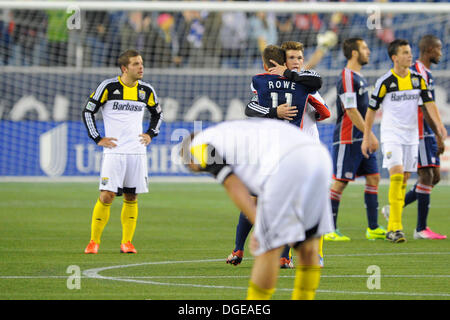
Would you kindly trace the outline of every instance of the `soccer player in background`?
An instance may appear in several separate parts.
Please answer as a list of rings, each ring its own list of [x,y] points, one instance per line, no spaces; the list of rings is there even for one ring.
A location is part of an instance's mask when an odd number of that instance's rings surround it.
[[[436,130],[435,134],[445,137],[447,132],[425,81],[420,74],[410,69],[412,62],[411,48],[407,40],[397,39],[388,45],[388,53],[394,65],[392,69],[377,80],[374,91],[369,102],[369,107],[366,114],[363,141],[361,147],[363,155],[368,158],[371,152],[375,152],[378,147],[378,141],[371,131],[377,109],[383,106],[383,112],[380,130],[380,138],[382,146],[383,160],[383,167],[388,169],[390,177],[389,194],[390,216],[386,235],[386,239],[394,243],[400,243],[406,241],[402,223],[402,215],[407,181],[411,174],[417,170],[418,147],[419,141],[418,118],[417,108],[422,102]]]
[[[320,269],[318,255],[319,238],[323,234],[332,231],[332,218],[328,193],[331,177],[332,165],[328,150],[320,142],[287,123],[270,119],[250,119],[225,122],[184,138],[181,147],[182,162],[193,172],[210,172],[222,184],[231,199],[255,227],[251,239],[250,250],[255,257],[246,298],[252,300],[266,300],[271,298],[275,290],[279,271],[279,257],[285,245],[289,244],[296,250],[298,261],[292,295],[292,299],[314,299],[316,290],[320,281]],[[256,205],[250,194],[257,195],[258,201]]]
[[[366,238],[372,240],[385,238],[386,230],[378,225],[378,186],[380,177],[375,153],[370,154],[368,159],[362,155],[361,146],[364,128],[364,119],[369,102],[368,88],[367,81],[360,72],[363,66],[369,62],[370,56],[370,49],[362,38],[355,37],[347,39],[343,42],[343,53],[347,60],[346,66],[341,73],[337,86],[337,117],[333,140],[333,183],[330,190],[331,204],[334,221],[335,231],[324,236],[325,241],[349,241],[350,238],[342,234],[337,228],[339,206],[342,194],[349,182],[354,180],[357,176],[365,176],[364,200],[368,224],[366,231]]]
[[[418,180],[411,190],[406,193],[404,207],[417,200],[417,208],[418,212],[416,229],[414,231],[414,239],[436,239],[434,240],[446,239],[447,237],[432,231],[427,225],[427,219],[429,211],[430,201],[430,196],[432,189],[440,180],[440,161],[439,156],[444,150],[444,144],[443,137],[439,135],[435,135],[430,125],[434,125],[423,108],[419,107],[419,135],[418,174]],[[414,64],[413,69],[421,74],[435,99],[434,84],[432,74],[430,69],[432,64],[438,64],[442,55],[442,43],[439,38],[433,35],[424,35],[419,42],[419,58]],[[387,218],[389,218],[389,206],[384,206],[383,211]]]
[[[259,117],[274,118],[283,120],[287,120],[302,128],[318,138],[318,131],[316,125],[316,112],[311,106],[307,113],[302,108],[299,116],[297,106],[292,106],[292,93],[287,92],[278,92],[267,90],[256,91],[252,84],[253,99],[247,106],[245,112],[248,117]],[[290,41],[282,44],[285,53],[284,58],[278,57],[272,61],[282,67],[286,63],[287,67],[281,68],[279,72],[287,76],[301,85],[308,88],[308,92],[314,92],[320,88],[322,84],[322,80],[318,74],[312,71],[308,71],[300,72],[303,62],[303,47],[302,43]],[[235,248],[227,258],[226,262],[230,264],[237,265],[241,263],[244,252],[244,244],[252,226],[244,214],[240,213],[238,224],[236,230]],[[280,266],[283,268],[294,268],[289,255],[289,247],[285,247],[280,260]],[[328,109],[322,109],[323,119],[330,116]],[[311,95],[310,99],[316,102],[324,100],[319,96],[315,98]],[[291,99],[290,104],[286,103],[280,103],[286,100],[286,94]],[[264,79],[275,78],[267,74],[259,78]],[[268,60],[271,60],[269,55],[267,62],[272,67],[276,66]],[[301,106],[305,106],[305,102],[302,102]],[[279,51],[274,48],[274,52]]]
[[[115,197],[123,194],[124,199],[121,212],[122,234],[120,249],[122,253],[137,253],[131,242],[135,231],[138,215],[137,195],[148,192],[148,175],[146,149],[154,137],[158,135],[162,119],[162,113],[155,91],[151,85],[142,81],[144,70],[142,57],[137,51],[127,50],[119,56],[118,61],[122,74],[114,78],[104,80],[90,96],[84,108],[82,115],[89,136],[98,145],[103,147],[103,157],[101,169],[99,186],[100,194],[93,211],[91,227],[91,239],[84,253],[98,253],[102,233],[110,217],[110,207]],[[105,130],[105,137],[101,136],[96,127],[95,115],[101,108]],[[151,118],[148,130],[143,132],[143,116],[146,109],[150,112]]]

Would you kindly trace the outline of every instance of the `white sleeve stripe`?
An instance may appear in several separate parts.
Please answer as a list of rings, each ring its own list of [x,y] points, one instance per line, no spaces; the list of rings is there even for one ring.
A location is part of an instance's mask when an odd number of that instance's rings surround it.
[[[344,69],[344,75],[343,79],[344,83],[344,88],[345,92],[354,92],[354,88],[352,79],[352,75],[351,70],[347,69]]]
[[[267,114],[269,113],[269,109],[267,108],[262,107],[257,104],[253,103],[251,103],[247,106],[251,109],[258,112],[263,114]]]
[[[86,112],[84,115],[86,122],[90,135],[94,138],[98,137],[99,135],[98,131],[95,128],[95,126],[93,122],[92,123],[92,119],[89,114],[89,113]]]
[[[95,91],[95,93],[93,97],[92,98],[97,101],[99,101],[100,98],[101,100],[101,95],[102,95],[105,88],[108,84],[113,82],[115,81],[119,81],[115,78],[111,78],[111,79],[104,80],[98,87]]]

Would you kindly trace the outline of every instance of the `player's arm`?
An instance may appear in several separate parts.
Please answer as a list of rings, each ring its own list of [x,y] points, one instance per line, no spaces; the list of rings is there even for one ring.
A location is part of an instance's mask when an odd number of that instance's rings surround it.
[[[309,94],[307,100],[308,104],[312,106],[316,111],[317,115],[316,116],[316,120],[319,121],[325,120],[331,116],[331,113],[323,98],[322,98],[318,92],[314,92],[316,93]]]
[[[269,118],[276,119],[280,119],[291,120],[298,112],[296,106],[289,106],[285,104],[280,105],[275,108],[271,107],[266,107],[259,104],[259,101],[257,91],[252,82],[251,89],[253,93],[253,96],[251,100],[247,105],[245,109],[245,115],[249,117]]]
[[[435,134],[437,143],[438,150],[437,151],[437,155],[438,155],[442,154],[445,150],[445,146],[444,139],[440,134],[437,134],[435,133],[439,131],[436,125],[432,120],[428,113],[426,108],[422,107],[422,112],[425,120]]]
[[[323,81],[319,73],[313,70],[306,70],[298,71],[290,70],[284,65],[278,64],[275,60],[270,60],[275,66],[269,69],[269,73],[279,75],[284,77],[291,81],[299,83],[307,87],[311,90],[319,90],[322,86]]]
[[[258,98],[257,94],[254,93],[254,94],[250,102],[246,105],[245,110],[245,115],[249,117],[270,118],[277,118],[277,112],[276,108],[268,107],[263,106],[258,103]]]
[[[245,115],[249,117],[256,117],[267,118],[288,120],[292,120],[296,116],[298,112],[297,108],[294,106],[289,106],[285,103],[280,105],[275,108],[269,107],[265,107],[260,105],[254,101],[250,101],[247,105],[245,109]]]
[[[361,150],[364,157],[369,158],[369,154],[375,152],[378,148],[379,144],[378,140],[372,131],[373,124],[375,119],[376,112],[380,107],[382,103],[387,91],[386,86],[381,80],[378,80],[375,86],[375,88],[369,101],[369,105],[366,113],[365,118],[363,134],[363,140],[361,146]]]
[[[101,106],[106,100],[107,94],[107,88],[101,95],[102,97],[100,101],[99,101],[94,98],[96,96],[96,92],[92,93],[86,103],[84,108],[82,112],[82,118],[88,133],[88,135],[97,145],[108,148],[113,148],[117,146],[115,142],[118,139],[111,137],[101,137],[96,125],[95,117],[95,113],[97,113]]]
[[[434,132],[438,139],[444,140],[447,136],[447,131],[443,123],[442,122],[438,109],[434,101],[430,101],[428,102],[424,102],[423,108],[424,108],[428,117],[430,121],[427,121],[430,125],[431,128]]]
[[[425,108],[431,121],[435,124],[431,126],[431,127],[434,132],[437,136],[442,136],[440,137],[444,139],[447,135],[447,131],[441,119],[439,111],[434,101],[433,100],[431,92],[428,89],[425,81],[422,77],[421,82],[421,98],[423,102],[423,108]]]
[[[229,196],[241,212],[243,212],[251,223],[254,224],[256,217],[256,207],[255,202],[252,198],[247,188],[241,180],[234,174],[230,174],[223,182],[223,185]]]
[[[330,48],[334,47],[337,43],[337,37],[336,33],[330,30],[322,34],[317,34],[317,41],[318,45],[316,49],[313,53],[310,58],[305,64],[304,69],[310,69],[315,68],[320,62],[329,50]]]
[[[147,131],[144,133],[149,136],[150,140],[147,144],[155,137],[159,134],[161,123],[162,125],[163,117],[163,113],[160,105],[159,104],[156,94],[152,91],[150,92],[149,98],[147,102],[147,106],[146,106],[150,113],[150,118],[149,127]],[[144,137],[144,139],[143,143],[148,141]]]

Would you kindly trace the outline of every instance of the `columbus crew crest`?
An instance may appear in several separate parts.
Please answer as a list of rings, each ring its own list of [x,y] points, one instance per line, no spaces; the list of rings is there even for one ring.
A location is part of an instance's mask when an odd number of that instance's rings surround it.
[[[140,100],[145,100],[146,96],[146,92],[143,90],[139,90],[138,92],[138,96]]]

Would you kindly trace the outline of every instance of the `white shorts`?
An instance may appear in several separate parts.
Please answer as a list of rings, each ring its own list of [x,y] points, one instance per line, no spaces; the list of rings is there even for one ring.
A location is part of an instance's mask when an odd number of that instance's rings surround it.
[[[130,154],[132,155],[122,154],[103,154],[103,157],[101,170],[99,188],[101,190],[106,190],[114,192],[118,195],[125,193],[135,194],[148,192],[148,180],[147,157],[145,154],[140,155]]]
[[[389,169],[393,167],[398,165],[402,165],[405,172],[417,172],[418,154],[418,145],[406,145],[391,143],[383,143],[382,146],[383,160],[382,167]]]
[[[254,235],[259,243],[259,248],[253,254],[259,255],[270,250],[289,244],[293,245],[312,237],[318,237],[334,230],[329,193],[332,174],[332,162],[328,151],[322,146],[313,146],[309,145],[301,147],[285,156],[280,162],[278,173],[270,176],[263,187],[263,191],[259,194],[257,204],[257,211],[254,231]]]

